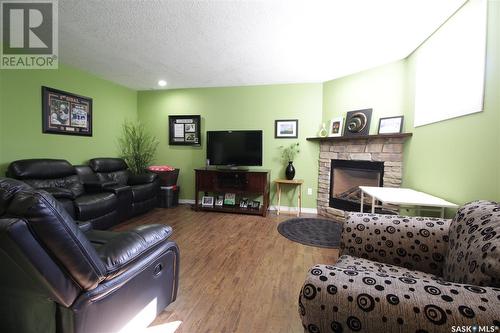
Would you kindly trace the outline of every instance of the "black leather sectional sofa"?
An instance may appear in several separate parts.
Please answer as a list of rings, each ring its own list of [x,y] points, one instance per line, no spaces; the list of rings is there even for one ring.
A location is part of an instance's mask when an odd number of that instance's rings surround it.
[[[35,189],[23,182],[9,178],[0,178],[0,266],[2,270],[0,277],[0,332],[113,332],[145,326],[170,303],[176,299],[179,265],[179,252],[176,244],[168,239],[173,230],[167,225],[143,225],[124,232],[117,232],[93,230],[88,222],[77,226],[70,213],[74,207],[74,215],[90,217],[92,222],[101,221],[96,214],[85,211],[100,212],[103,216],[117,214],[110,208],[87,208],[93,201],[108,200],[115,205],[121,199],[109,197],[116,193],[108,191],[89,194],[70,166],[62,161],[36,161],[32,162],[17,162],[8,170],[23,179],[31,179],[30,184],[43,186],[45,190]],[[58,200],[48,193],[58,195]],[[129,177],[126,184],[131,184]]]
[[[90,160],[88,165],[74,166],[65,160],[53,159],[30,159],[14,161],[8,167],[7,176],[24,182],[34,188],[45,190],[58,200],[72,218],[80,222],[91,222],[93,229],[107,229],[133,216],[144,213],[156,206],[160,183],[156,174],[148,173],[141,175],[133,175],[129,170],[124,160],[119,158],[96,158]]]

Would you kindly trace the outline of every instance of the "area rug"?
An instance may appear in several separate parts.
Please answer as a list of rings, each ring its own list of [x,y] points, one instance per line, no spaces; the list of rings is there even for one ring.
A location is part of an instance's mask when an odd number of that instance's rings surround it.
[[[293,218],[280,223],[277,228],[280,234],[290,240],[306,245],[328,248],[338,248],[340,244],[340,238],[342,230],[342,223],[333,220],[318,218]]]

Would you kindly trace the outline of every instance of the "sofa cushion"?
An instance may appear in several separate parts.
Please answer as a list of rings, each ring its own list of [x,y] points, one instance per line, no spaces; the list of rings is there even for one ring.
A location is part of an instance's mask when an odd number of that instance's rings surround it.
[[[464,205],[460,208],[451,223],[449,234],[449,249],[445,259],[445,264],[443,270],[443,278],[449,281],[485,286],[500,286],[500,206],[497,202],[483,201],[475,201]]]
[[[0,216],[5,214],[8,206],[14,197],[16,193],[21,192],[19,191],[28,190],[32,188],[25,183],[14,179],[8,178],[0,178]]]
[[[88,194],[78,197],[75,201],[76,214],[78,219],[84,221],[92,219],[106,214],[116,209],[117,207],[117,200],[116,196],[112,193],[106,192],[101,193]]]
[[[67,188],[54,187],[50,188],[45,188],[43,189],[54,197],[54,198],[59,199],[75,199],[75,194],[69,189]]]
[[[89,161],[89,165],[93,170],[94,172],[99,173],[105,173],[128,169],[128,167],[124,160],[120,158],[95,158],[90,160]]]
[[[135,202],[133,203],[140,202],[153,198],[156,194],[157,185],[154,183],[147,183],[149,184],[137,185],[131,186],[132,190],[133,200],[131,201]]]
[[[96,173],[97,176],[100,182],[113,182],[120,185],[124,186],[128,184],[129,172],[128,170],[119,170],[121,171],[116,171],[104,173]]]
[[[54,159],[26,159],[12,162],[8,167],[7,173],[11,177],[22,180],[27,179],[51,179],[67,177],[76,174],[76,171],[72,165],[66,160]]]

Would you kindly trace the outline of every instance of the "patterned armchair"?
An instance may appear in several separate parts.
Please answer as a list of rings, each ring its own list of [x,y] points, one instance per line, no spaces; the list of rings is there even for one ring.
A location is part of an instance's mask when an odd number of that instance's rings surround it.
[[[341,256],[335,265],[316,265],[310,269],[299,296],[299,311],[305,332],[410,332],[414,333],[465,332],[456,326],[471,326],[471,332],[500,332],[500,285],[500,204],[486,201],[475,201],[461,207],[453,220],[355,213],[350,213],[343,227]]]

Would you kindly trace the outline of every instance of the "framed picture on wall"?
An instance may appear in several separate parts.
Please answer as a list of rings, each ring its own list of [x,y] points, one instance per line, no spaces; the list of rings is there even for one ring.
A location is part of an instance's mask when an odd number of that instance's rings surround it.
[[[329,124],[328,135],[330,137],[337,137],[342,136],[344,119],[343,117],[337,117],[335,118],[330,120]]]
[[[177,115],[169,116],[169,145],[186,145],[197,146],[201,145],[201,117],[198,115],[191,115],[185,116]]]
[[[296,119],[292,120],[275,120],[275,138],[298,138],[298,121],[299,120]]]
[[[42,133],[75,135],[84,136],[92,136],[92,99],[90,98],[48,87],[42,86]]]
[[[403,129],[403,124],[404,116],[397,116],[393,117],[381,118],[379,121],[378,134],[388,134],[401,133]]]

